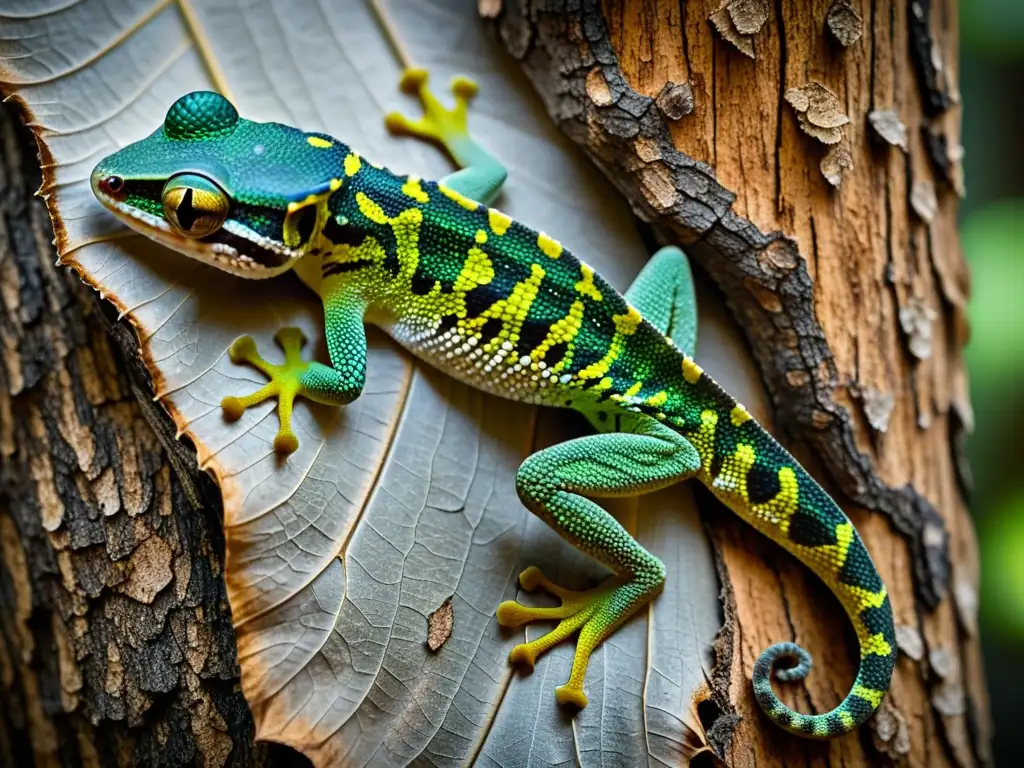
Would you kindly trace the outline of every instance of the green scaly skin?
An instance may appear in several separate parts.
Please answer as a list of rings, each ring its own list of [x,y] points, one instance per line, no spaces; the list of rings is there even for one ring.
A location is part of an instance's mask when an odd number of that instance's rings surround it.
[[[298,446],[290,425],[295,396],[341,406],[358,396],[365,380],[365,322],[377,324],[414,354],[452,376],[496,395],[525,402],[575,409],[589,419],[597,433],[542,450],[528,458],[518,471],[517,488],[523,503],[568,541],[605,564],[615,574],[596,590],[579,593],[561,589],[533,567],[519,575],[524,590],[541,588],[561,598],[560,608],[533,608],[510,601],[498,605],[497,618],[506,627],[544,619],[561,620],[553,632],[512,649],[510,660],[532,665],[539,654],[575,633],[578,637],[571,677],[555,691],[560,702],[585,707],[584,676],[591,651],[663,588],[665,568],[591,498],[641,494],[695,476],[731,509],[803,561],[833,590],[846,610],[860,639],[861,665],[853,690],[832,712],[808,717],[790,710],[774,694],[769,681],[777,659],[788,658],[797,665],[773,671],[779,680],[799,680],[810,672],[810,655],[793,643],[776,644],[761,654],[753,673],[755,696],[770,720],[799,735],[828,738],[856,729],[877,709],[890,684],[896,650],[890,598],[862,542],[843,512],[802,467],[682,350],[694,350],[695,314],[688,264],[679,249],[662,249],[624,297],[553,239],[489,207],[507,175],[502,165],[471,139],[465,129],[466,105],[476,88],[468,79],[454,81],[456,108],[447,111],[426,88],[426,73],[412,69],[402,83],[424,103],[425,117],[414,123],[396,114],[387,117],[389,128],[442,143],[462,169],[438,183],[396,174],[369,163],[336,138],[239,118],[232,104],[214,93],[197,92],[178,100],[154,134],[102,160],[92,175],[97,198],[131,227],[185,254],[247,278],[270,277],[293,267],[323,299],[330,366],[301,360],[302,334],[286,328],[277,336],[287,358],[281,367],[263,361],[249,337],[237,340],[230,350],[233,361],[255,365],[270,378],[266,387],[251,395],[222,402],[228,419],[266,398],[278,398],[281,428],[274,446],[285,455]]]

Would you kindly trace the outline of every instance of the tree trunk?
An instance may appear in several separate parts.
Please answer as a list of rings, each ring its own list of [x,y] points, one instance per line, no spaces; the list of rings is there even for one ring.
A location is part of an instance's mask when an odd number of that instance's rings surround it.
[[[719,561],[725,619],[711,681],[715,705],[701,713],[716,755],[733,766],[814,764],[877,765],[892,760],[920,766],[973,766],[989,762],[990,730],[976,619],[978,576],[977,550],[964,499],[968,479],[959,444],[972,419],[962,356],[968,280],[955,229],[960,170],[956,3],[952,0],[708,1],[646,0],[506,0],[479,5],[535,85],[553,118],[603,171],[660,238],[686,246],[691,258],[715,280],[744,330],[791,450],[835,493],[865,540],[887,584],[895,610],[901,654],[892,690],[880,712],[860,734],[822,745],[792,738],[770,725],[758,710],[748,682],[758,653],[771,642],[793,638],[816,654],[817,663],[805,686],[790,685],[780,692],[790,706],[805,712],[827,711],[848,691],[856,669],[856,641],[836,601],[799,565],[708,499],[706,517]]]
[[[222,574],[223,548],[217,488],[197,471],[194,452],[175,439],[169,419],[154,402],[133,331],[105,316],[112,310],[68,270],[55,267],[52,228],[42,201],[32,197],[40,182],[35,143],[6,107],[0,114],[0,554],[0,766],[246,766],[306,764],[287,749],[252,745],[253,720],[239,686],[234,637]]]

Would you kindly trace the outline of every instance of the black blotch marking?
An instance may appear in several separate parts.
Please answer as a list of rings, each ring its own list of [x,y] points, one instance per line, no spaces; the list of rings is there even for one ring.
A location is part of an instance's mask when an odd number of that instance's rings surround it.
[[[839,733],[844,731],[845,729],[841,719],[838,714],[829,714],[826,719],[827,727],[831,733]]]
[[[436,332],[436,335],[440,336],[445,334],[456,327],[458,320],[457,316],[453,314],[442,316]]]
[[[859,535],[855,535],[850,545],[844,565],[839,574],[839,579],[842,583],[862,588],[871,592],[876,593],[882,589],[882,582]]]
[[[551,345],[545,353],[544,360],[547,364],[550,367],[561,361],[565,356],[568,350],[568,343],[564,341]]]
[[[710,466],[708,470],[711,477],[716,478],[720,475],[724,464],[725,455],[715,450],[713,450],[712,458]]]
[[[473,318],[478,317],[493,304],[493,292],[485,286],[477,286],[466,293],[465,300],[467,318]]]
[[[881,656],[872,654],[861,658],[858,679],[861,684],[874,690],[887,690],[890,683],[895,661],[895,655]],[[866,713],[872,711],[870,703],[865,701]]]
[[[750,502],[754,504],[762,504],[770,501],[776,497],[782,489],[778,476],[778,470],[768,467],[756,462],[750,469],[747,475],[747,489]]]
[[[606,422],[608,418],[608,413],[605,411],[598,411],[597,416],[598,420],[602,422]]]
[[[847,701],[847,710],[853,717],[856,722],[868,716],[875,710],[870,702],[858,696],[850,696]]]
[[[489,318],[480,329],[480,343],[485,344],[497,337],[503,327],[502,321],[498,318]]]
[[[180,227],[189,232],[200,214],[194,209],[192,204],[193,198],[193,191],[191,187],[187,187],[181,201],[176,209],[176,213]]]
[[[835,527],[812,512],[799,509],[793,516],[790,521],[788,533],[789,539],[798,544],[813,547],[837,544]]]
[[[517,348],[521,354],[528,354],[538,347],[547,337],[549,330],[549,326],[545,323],[528,320],[522,324],[519,335],[520,336]]]
[[[338,222],[336,217],[332,216],[327,219],[324,225],[323,232],[324,237],[332,243],[336,245],[345,244],[358,244],[363,238],[353,227],[344,225]]]
[[[860,619],[872,634],[877,634],[881,633],[891,645],[895,641],[892,621],[891,604],[887,594],[882,603],[879,607],[867,607],[860,612]]]
[[[410,289],[413,294],[418,295],[427,295],[434,287],[436,282],[417,271],[412,277],[410,283]]]

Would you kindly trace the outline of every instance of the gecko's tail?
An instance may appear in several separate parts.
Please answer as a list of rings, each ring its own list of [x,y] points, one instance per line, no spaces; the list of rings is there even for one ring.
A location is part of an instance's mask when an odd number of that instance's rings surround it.
[[[759,657],[753,672],[753,686],[758,703],[770,719],[791,733],[816,738],[830,738],[856,729],[876,711],[889,687],[895,664],[896,646],[892,607],[885,586],[862,541],[844,512],[807,471],[717,384],[687,359],[683,364],[683,375],[705,400],[701,411],[676,418],[675,423],[699,451],[703,468],[698,476],[712,492],[739,516],[785,548],[817,574],[841,602],[856,631],[860,649],[860,668],[855,682],[848,696],[832,711],[817,715],[804,715],[791,710],[772,692],[771,675],[782,681],[804,679],[811,669],[811,656],[793,642],[771,646]],[[796,661],[796,665],[776,669],[776,662],[788,658]]]
[[[860,586],[844,585],[845,589],[836,589],[836,584],[830,584],[840,597],[855,627],[860,647],[860,666],[852,689],[841,703],[829,712],[816,715],[799,714],[788,707],[777,697],[771,686],[772,673],[781,682],[804,679],[810,671],[812,663],[811,654],[795,643],[774,644],[762,652],[754,667],[752,681],[756,699],[767,717],[784,729],[806,737],[828,739],[857,729],[875,713],[889,687],[896,660],[896,646],[892,610],[886,590],[866,553],[857,533],[853,532],[849,555],[862,558],[871,570],[858,576]],[[794,666],[775,667],[782,660],[796,661]],[[856,603],[844,596],[843,592],[855,594]]]
[[[781,682],[804,679],[811,669],[811,655],[795,643],[782,643],[771,646],[762,653],[754,667],[752,681],[758,703],[768,717],[780,726],[798,735],[826,739],[855,730],[874,714],[890,686],[897,653],[892,607],[886,588],[860,537],[840,507],[780,445],[764,442],[759,445],[760,454],[779,453],[769,459],[772,465],[785,468],[779,476],[781,496],[787,485],[797,498],[788,511],[778,506],[769,511],[749,502],[739,513],[783,546],[814,571],[840,600],[854,627],[859,642],[860,664],[854,685],[844,700],[832,711],[816,715],[804,715],[793,711],[778,698],[771,687],[772,673]],[[784,659],[795,661],[795,666],[775,666]]]

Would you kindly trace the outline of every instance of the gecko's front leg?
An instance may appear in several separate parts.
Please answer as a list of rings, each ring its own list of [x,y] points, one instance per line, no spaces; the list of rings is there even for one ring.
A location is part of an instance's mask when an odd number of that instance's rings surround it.
[[[275,396],[278,400],[279,429],[274,441],[274,450],[285,456],[298,448],[298,439],[292,427],[292,415],[295,399],[300,396],[325,405],[345,405],[358,397],[365,383],[366,361],[366,340],[363,319],[364,307],[354,296],[324,296],[326,339],[332,366],[302,359],[301,351],[306,341],[301,329],[293,327],[281,328],[274,338],[285,354],[285,362],[281,365],[270,363],[261,356],[252,337],[244,336],[236,340],[228,350],[232,363],[252,365],[268,377],[268,383],[254,393],[242,397],[228,396],[222,400],[221,405],[225,418],[231,421],[239,419],[246,409]]]

